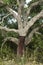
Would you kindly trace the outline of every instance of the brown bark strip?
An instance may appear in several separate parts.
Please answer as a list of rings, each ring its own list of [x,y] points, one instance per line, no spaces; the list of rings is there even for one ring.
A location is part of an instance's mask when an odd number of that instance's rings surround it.
[[[17,50],[17,54],[18,56],[22,56],[24,51],[24,48],[25,44],[24,46],[25,37],[23,36],[19,36],[19,42]]]

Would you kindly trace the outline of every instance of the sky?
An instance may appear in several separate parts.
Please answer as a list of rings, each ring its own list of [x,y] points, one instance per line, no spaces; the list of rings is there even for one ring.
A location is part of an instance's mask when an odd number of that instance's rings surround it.
[[[24,7],[25,8],[29,6],[27,4],[31,1],[33,0],[26,0],[26,3]]]
[[[16,19],[12,19],[12,20],[9,19],[8,23],[9,21],[11,25],[13,20],[14,24],[16,21]],[[26,0],[27,5],[31,0]],[[27,7],[26,3],[25,6],[26,7]],[[16,15],[18,14],[14,11],[16,14]]]
[[[31,0],[26,0],[27,5]]]

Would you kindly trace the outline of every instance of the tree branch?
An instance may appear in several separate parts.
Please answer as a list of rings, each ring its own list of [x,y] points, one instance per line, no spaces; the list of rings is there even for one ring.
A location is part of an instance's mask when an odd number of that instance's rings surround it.
[[[42,33],[38,33],[38,30],[41,28],[43,28],[43,23],[40,27],[39,25],[38,27],[33,29],[26,38],[25,40],[25,44],[27,45],[31,42],[34,32],[36,34],[40,34]]]
[[[21,22],[21,18],[19,14],[14,10],[8,6],[6,4],[5,9],[6,7],[7,11],[9,11],[14,17],[15,18],[17,19],[19,28],[22,26],[22,23],[19,22]],[[3,5],[4,4],[2,0],[2,2],[0,1]]]
[[[18,21],[18,15],[19,17],[18,13],[8,6],[6,5],[5,7],[7,10],[8,11],[12,14],[13,14],[13,15]],[[1,2],[4,6],[4,2],[1,0],[0,0],[0,4]]]
[[[10,13],[11,14],[7,14],[7,15],[3,17],[1,23],[3,23],[4,19],[8,17],[8,16],[12,14]]]
[[[18,22],[18,28],[21,29],[22,27],[22,22],[21,18],[20,13],[18,13],[9,7],[7,5],[6,8],[17,20]],[[19,10],[20,10],[20,9],[19,8]]]
[[[39,32],[34,32],[37,34],[41,35],[41,33]]]
[[[3,30],[4,30],[8,32],[12,32],[10,31],[18,33],[19,30],[13,29],[8,29],[10,28],[0,26],[0,29]]]
[[[18,13],[20,18],[18,20],[18,28],[21,29],[23,28],[23,25],[21,17],[22,13],[22,9],[24,5],[24,0],[21,0],[21,2],[18,0],[17,0],[18,6]]]
[[[19,0],[17,0],[17,4],[20,5],[20,4]]]
[[[40,13],[39,13],[31,19],[28,23],[28,24],[24,29],[24,30],[27,34],[29,28],[39,19],[43,17],[43,11],[42,9]]]
[[[31,42],[33,35],[39,28],[34,28],[36,29],[33,29],[29,35],[28,36],[27,38],[26,36],[25,43],[27,45]]]
[[[43,0],[39,1],[38,1],[31,4],[26,13],[27,17],[25,17],[28,18],[29,15],[31,10],[34,6],[38,6],[37,5],[42,3],[43,1]],[[29,23],[26,23],[28,21],[28,19],[25,20],[27,21],[25,22],[24,23],[25,27],[26,25],[27,24]]]
[[[18,28],[21,29],[22,28],[22,24],[20,14],[18,13],[14,10],[8,6],[6,5],[5,7],[7,10],[8,11],[17,19],[18,23]],[[3,0],[1,3],[4,4]],[[19,8],[19,10],[20,10],[20,9]]]
[[[6,37],[4,40],[4,41],[1,46],[1,52],[2,54],[2,50],[4,45],[7,41],[11,41],[17,44],[18,46],[18,39],[13,37]]]
[[[31,4],[27,11],[27,17],[29,15],[32,8],[33,7],[43,2],[43,0],[39,1],[38,1]]]
[[[0,22],[1,25],[3,23],[1,22]]]
[[[5,7],[7,10],[8,11],[18,20],[19,15],[18,14],[17,12],[8,6]]]
[[[4,1],[0,0],[0,3],[4,3],[2,2]]]

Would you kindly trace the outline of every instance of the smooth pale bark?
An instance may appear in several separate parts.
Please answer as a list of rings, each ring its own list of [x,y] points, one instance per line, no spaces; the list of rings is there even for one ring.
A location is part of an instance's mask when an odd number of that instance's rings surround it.
[[[27,25],[24,29],[24,30],[26,33],[26,35],[28,31],[31,26],[34,25],[35,22],[41,18],[43,18],[43,11],[42,9],[40,13],[39,13],[30,20]]]
[[[19,30],[14,29],[10,29],[6,27],[0,26],[0,30],[3,30],[9,32],[14,32],[18,33]]]

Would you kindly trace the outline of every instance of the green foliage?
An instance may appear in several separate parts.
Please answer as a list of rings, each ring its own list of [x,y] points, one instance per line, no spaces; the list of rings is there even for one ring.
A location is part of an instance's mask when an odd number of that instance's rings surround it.
[[[32,2],[36,2],[41,0],[32,0]]]
[[[15,4],[16,2],[16,0],[3,0],[5,4],[9,4],[7,5],[11,4]]]
[[[34,35],[30,44],[26,46],[25,55],[25,57],[22,57],[19,62],[19,64],[23,64],[22,65],[24,64],[24,62],[32,60],[32,61],[36,60],[38,62],[43,62],[43,28],[41,29],[39,29],[39,33],[40,31],[41,35],[36,34]],[[14,43],[8,40],[3,47],[2,53],[2,57],[5,59],[5,58],[10,59],[14,59],[12,58],[16,59],[16,63],[17,61],[16,55],[17,53],[17,45]],[[1,48],[1,44],[2,44],[4,38],[7,37],[14,37],[18,38],[19,36],[19,34],[13,32],[9,32],[3,31],[0,30],[0,48]],[[12,22],[12,24],[8,23],[9,18],[10,20],[14,17],[12,16],[10,16],[4,20],[4,26],[7,26],[9,28],[13,28],[18,29],[18,23],[17,22],[15,23]],[[35,7],[32,8],[30,12],[30,16],[32,17],[39,13],[43,8],[43,3],[41,6],[39,5]],[[16,1],[17,0],[3,0],[5,4],[7,4],[14,9],[17,11],[18,7],[16,10],[16,8],[18,5]],[[34,26],[32,26],[32,27],[29,31],[30,34],[31,30],[41,24],[43,24],[41,21],[43,20],[43,19],[40,19],[39,21],[38,19]],[[10,12],[6,12],[8,11],[4,8],[0,8],[0,12],[1,16],[2,17],[8,13]],[[36,1],[39,1],[37,0],[32,0],[32,2],[30,4]],[[1,55],[1,49],[0,50],[0,55]],[[2,35],[3,32],[3,37]],[[27,10],[26,8],[25,10]],[[11,5],[9,5],[9,4],[10,4]],[[30,6],[30,5],[29,4],[29,6]],[[4,14],[4,15],[3,16],[3,14]],[[32,57],[32,58],[31,59],[31,57]],[[34,58],[35,58],[35,59],[34,60]],[[0,57],[1,57],[1,56],[0,56]]]
[[[32,57],[31,61],[32,60],[34,60],[38,62],[42,62],[43,64],[43,35],[41,35],[35,34],[37,35],[33,35],[35,36],[33,37],[31,42],[26,48],[26,52],[27,58],[30,57]]]
[[[34,6],[31,10],[30,13],[31,11],[30,15],[33,16],[34,16],[41,11],[41,8],[39,4],[38,6]]]

